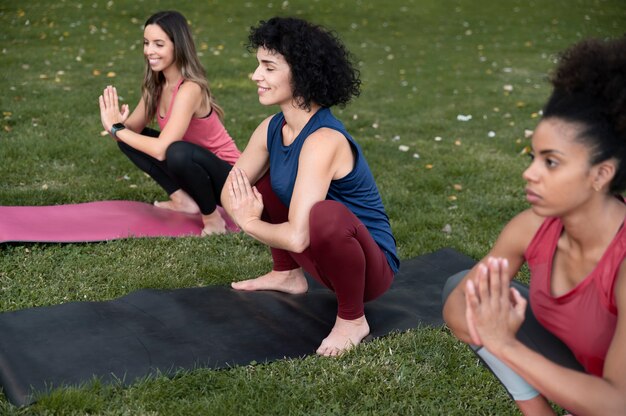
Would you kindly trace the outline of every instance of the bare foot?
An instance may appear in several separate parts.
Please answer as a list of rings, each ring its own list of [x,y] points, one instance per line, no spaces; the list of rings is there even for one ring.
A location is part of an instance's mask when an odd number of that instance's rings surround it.
[[[272,290],[293,294],[300,294],[305,293],[308,289],[308,284],[301,268],[285,271],[277,271],[273,270],[262,276],[252,279],[230,283],[233,289],[245,291]]]
[[[222,217],[219,211],[216,209],[214,212],[208,215],[202,215],[204,227],[201,233],[202,236],[209,236],[215,234],[226,234],[226,223]]]
[[[190,214],[197,214],[201,211],[196,203],[186,192],[180,189],[170,195],[170,200],[161,202],[155,201],[154,204],[157,207]]]
[[[370,329],[365,316],[352,320],[346,320],[337,316],[335,325],[328,336],[323,340],[316,353],[323,356],[330,356],[334,357],[339,356],[353,347],[359,344],[369,333]]]

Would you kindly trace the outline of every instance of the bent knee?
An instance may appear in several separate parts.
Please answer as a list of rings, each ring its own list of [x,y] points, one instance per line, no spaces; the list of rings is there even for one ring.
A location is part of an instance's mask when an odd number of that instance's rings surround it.
[[[165,155],[165,160],[169,169],[176,170],[177,167],[182,167],[186,165],[189,161],[192,155],[192,152],[188,142],[181,141],[175,141],[170,144],[166,150]]]
[[[459,285],[470,270],[463,270],[449,277],[446,282],[442,291],[443,318],[447,326],[451,331],[455,337],[462,341],[467,343],[471,342],[467,326],[465,315],[465,299],[460,290]]]
[[[350,212],[342,203],[331,200],[323,200],[314,204],[310,211],[309,218],[310,242],[311,246],[320,245],[326,245],[327,242],[333,241],[342,234],[338,234],[343,228],[337,225],[344,224],[343,217]]]

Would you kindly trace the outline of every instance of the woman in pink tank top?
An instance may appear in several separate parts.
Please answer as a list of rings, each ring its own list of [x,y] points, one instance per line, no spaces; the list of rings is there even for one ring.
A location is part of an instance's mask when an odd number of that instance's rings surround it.
[[[157,207],[189,213],[201,213],[204,225],[203,235],[217,234],[226,232],[226,222],[216,207],[221,204],[220,197],[223,186],[233,165],[241,153],[222,124],[223,111],[216,103],[209,88],[204,69],[199,61],[186,18],[176,11],[157,12],[147,20],[144,26],[144,53],[146,64],[141,99],[132,113],[126,103],[120,109],[116,87],[108,86],[99,98],[102,125],[117,142],[121,150],[142,170],[151,176],[167,193],[170,199],[164,202],[154,202]],[[161,131],[146,128],[155,118]]]
[[[532,162],[523,174],[526,184],[526,197],[532,208],[519,214],[506,225],[489,254],[468,273],[450,278],[444,290],[444,318],[454,335],[471,346],[507,389],[522,412],[528,415],[554,414],[549,400],[574,414],[626,415],[626,231],[624,224],[626,205],[621,195],[626,189],[626,37],[613,40],[589,40],[578,43],[563,53],[552,79],[553,90],[532,139]],[[528,300],[521,293],[525,288],[511,280],[525,262],[531,274]]]

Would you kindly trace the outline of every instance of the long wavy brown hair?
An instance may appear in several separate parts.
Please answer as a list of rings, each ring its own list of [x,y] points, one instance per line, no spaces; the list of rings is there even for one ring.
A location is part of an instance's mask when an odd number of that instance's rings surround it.
[[[181,71],[183,79],[196,83],[201,87],[203,94],[203,104],[209,104],[222,121],[224,114],[223,110],[216,102],[210,90],[205,70],[198,58],[194,42],[187,21],[183,15],[176,11],[160,11],[149,17],[144,26],[156,24],[166,33],[174,45],[174,63]],[[151,69],[146,59],[145,73],[142,88],[142,97],[144,101],[148,122],[152,121],[156,116],[159,99],[165,82],[165,78],[162,72],[156,72]]]

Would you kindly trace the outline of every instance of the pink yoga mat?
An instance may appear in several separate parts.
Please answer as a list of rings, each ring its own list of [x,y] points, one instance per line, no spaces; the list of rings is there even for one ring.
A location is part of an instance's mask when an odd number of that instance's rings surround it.
[[[156,207],[150,204],[132,201],[100,201],[85,203],[49,206],[0,206],[0,242],[88,242],[137,237],[157,237],[168,236],[173,237],[195,235],[200,235],[203,227],[201,216],[181,213]],[[222,208],[217,208],[226,222],[228,231],[235,232],[238,228]]]

